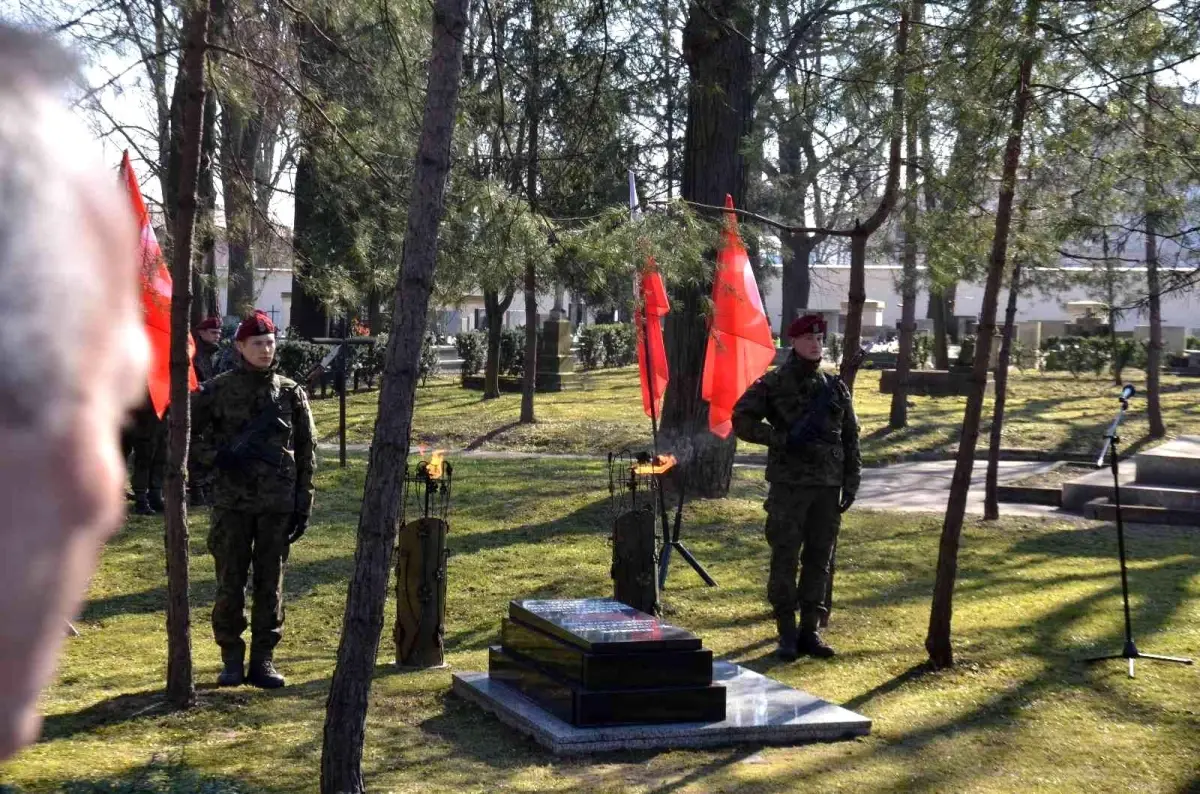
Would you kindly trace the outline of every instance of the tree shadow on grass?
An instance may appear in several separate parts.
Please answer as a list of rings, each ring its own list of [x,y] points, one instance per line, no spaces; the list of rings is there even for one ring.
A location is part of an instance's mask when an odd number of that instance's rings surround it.
[[[167,601],[167,587],[163,585],[131,593],[125,593],[86,601],[81,612],[80,620],[84,622],[98,622],[124,615],[137,615],[165,613]],[[285,575],[285,599],[303,598],[319,585],[346,581],[353,571],[353,556],[342,556],[298,563],[289,563]],[[192,609],[205,609],[211,607],[215,597],[216,583],[213,579],[198,580],[192,579],[189,600]]]
[[[167,702],[164,690],[155,689],[117,695],[86,706],[76,711],[47,715],[44,719],[39,743],[69,738],[107,726],[129,723],[144,719],[156,719],[180,711]],[[188,712],[193,713],[209,710],[225,710],[242,707],[255,700],[270,699],[279,703],[299,701],[323,703],[332,681],[331,677],[321,677],[305,681],[291,682],[283,689],[271,691],[259,690],[248,685],[231,688],[218,688],[214,681],[201,683],[196,686],[197,702]],[[387,677],[406,674],[391,663],[377,663],[372,674],[373,685]]]
[[[487,443],[506,433],[519,427],[521,423],[515,421],[495,428],[479,436],[467,443],[464,447],[464,451],[468,452],[477,450]]]
[[[180,794],[184,792],[202,792],[206,794],[252,794],[261,790],[233,778],[222,776],[203,775],[195,771],[180,760],[154,758],[148,764],[129,771],[117,778],[90,779],[84,778],[64,782],[55,790],[65,794]],[[0,784],[0,792],[11,791]]]

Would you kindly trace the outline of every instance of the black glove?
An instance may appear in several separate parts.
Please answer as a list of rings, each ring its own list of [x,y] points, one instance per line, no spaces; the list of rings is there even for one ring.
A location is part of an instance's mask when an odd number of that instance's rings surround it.
[[[304,534],[307,528],[309,520],[309,515],[298,513],[293,513],[289,529],[287,538],[289,545],[300,539]]]
[[[222,448],[217,451],[214,461],[214,466],[219,469],[227,471],[240,469],[242,465],[242,460],[227,448]]]
[[[851,507],[855,500],[856,496],[856,492],[851,490],[845,490],[844,488],[839,505],[839,513],[844,513]]]

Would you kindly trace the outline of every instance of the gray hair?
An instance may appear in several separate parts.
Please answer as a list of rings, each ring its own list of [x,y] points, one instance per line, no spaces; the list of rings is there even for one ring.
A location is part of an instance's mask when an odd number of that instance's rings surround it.
[[[80,348],[76,323],[88,323],[103,310],[102,276],[65,252],[61,242],[80,231],[71,227],[77,220],[80,151],[64,151],[62,125],[72,122],[63,102],[65,91],[76,72],[75,62],[56,42],[36,33],[0,25],[0,427],[58,429],[85,385],[87,363]]]

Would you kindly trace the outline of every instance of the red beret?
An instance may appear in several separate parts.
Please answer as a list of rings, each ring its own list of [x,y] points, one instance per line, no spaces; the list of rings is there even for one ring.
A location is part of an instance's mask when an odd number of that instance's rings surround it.
[[[787,330],[787,337],[794,338],[805,334],[814,333],[826,334],[827,330],[827,324],[822,314],[809,313],[801,316],[792,321]]]
[[[251,337],[276,333],[276,327],[268,315],[260,310],[255,310],[254,314],[246,316],[238,327],[235,336],[235,341],[243,341]]]
[[[198,331],[220,329],[222,325],[220,317],[211,316],[202,320],[197,326]]]

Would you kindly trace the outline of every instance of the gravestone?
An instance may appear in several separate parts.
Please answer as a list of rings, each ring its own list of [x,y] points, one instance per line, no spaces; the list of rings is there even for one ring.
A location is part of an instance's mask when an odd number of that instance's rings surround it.
[[[843,739],[870,734],[870,719],[728,661],[716,660],[695,635],[612,599],[512,601],[502,625],[501,645],[490,648],[489,673],[458,673],[453,676],[453,692],[485,709],[556,753],[582,753],[632,749],[706,747],[745,743],[795,744]]]
[[[725,688],[712,683],[712,655],[695,635],[612,599],[511,601],[508,618],[503,623],[502,644],[489,649],[489,677],[517,690],[559,718],[575,726],[722,721],[725,716]]]
[[[555,392],[564,390],[571,379],[574,369],[574,361],[571,349],[572,338],[571,323],[563,319],[549,319],[543,323],[536,365],[536,390],[540,392]]]

